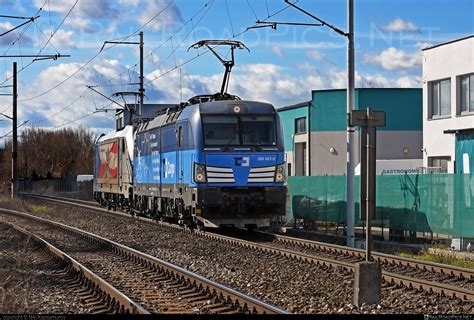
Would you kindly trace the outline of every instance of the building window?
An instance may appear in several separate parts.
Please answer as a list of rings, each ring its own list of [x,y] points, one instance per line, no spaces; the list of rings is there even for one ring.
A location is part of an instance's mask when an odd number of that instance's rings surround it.
[[[469,75],[465,75],[460,77],[460,113],[469,113],[474,112],[474,73]]]
[[[430,118],[434,118],[438,117],[449,116],[451,113],[451,82],[450,78],[449,79],[431,82],[429,84],[431,94],[430,109]]]
[[[450,162],[451,158],[449,157],[429,157],[428,164],[429,164],[429,168],[431,173],[447,173],[448,171],[448,162]]]
[[[306,133],[306,118],[304,117],[300,118],[295,119],[295,134],[299,134]]]

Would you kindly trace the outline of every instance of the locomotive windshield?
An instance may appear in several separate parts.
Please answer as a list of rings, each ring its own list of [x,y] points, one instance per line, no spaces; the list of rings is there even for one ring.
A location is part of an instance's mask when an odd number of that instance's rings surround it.
[[[238,125],[238,118],[233,116],[207,116],[203,118],[203,132],[206,146],[218,146],[223,145],[228,146],[239,145],[240,143]]]
[[[225,116],[206,115],[202,117],[204,141],[206,146],[276,146],[276,130],[274,117],[265,115]]]

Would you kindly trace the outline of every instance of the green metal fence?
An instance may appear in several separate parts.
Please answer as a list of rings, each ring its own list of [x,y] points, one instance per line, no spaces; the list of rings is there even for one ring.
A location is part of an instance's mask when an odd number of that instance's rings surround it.
[[[391,232],[424,232],[440,234],[456,237],[474,237],[474,174],[426,174],[424,175],[395,175],[377,176],[377,203],[376,216],[372,226],[390,228]],[[313,176],[311,177],[288,177],[288,187],[290,198],[289,208],[293,218],[300,219],[331,222],[345,225],[346,219],[346,176]],[[356,177],[355,197],[356,201],[356,226],[362,226],[366,223],[360,219],[359,214],[360,180]]]

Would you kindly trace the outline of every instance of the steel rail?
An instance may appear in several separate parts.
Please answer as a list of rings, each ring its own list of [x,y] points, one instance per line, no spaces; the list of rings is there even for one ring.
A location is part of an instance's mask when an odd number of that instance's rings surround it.
[[[194,230],[194,235],[234,245],[238,245],[250,249],[291,258],[301,261],[315,263],[324,266],[338,266],[353,272],[355,264],[351,262],[346,262],[334,259],[317,256],[313,254],[308,254],[290,250],[277,248],[268,245],[258,244],[253,242],[230,237],[214,233]],[[382,271],[382,276],[385,281],[406,287],[423,289],[429,292],[433,292],[472,301],[474,301],[474,291],[458,287],[415,278],[397,274],[392,272]],[[375,261],[382,263],[387,263],[394,266],[406,266],[453,276],[470,280],[474,280],[474,271],[470,269],[462,268],[408,258],[399,257],[381,253],[374,253],[372,255]],[[344,256],[361,260],[365,259],[365,251],[363,250],[325,243],[262,232],[262,234],[270,235],[283,242],[293,244],[297,244],[312,248],[325,252]],[[49,199],[59,202],[101,211],[111,213],[109,210],[82,204],[72,203],[63,198],[47,196],[30,195],[39,198]],[[180,226],[159,222],[162,225],[180,231],[189,232]],[[112,213],[130,217],[130,215],[118,212]]]
[[[237,245],[246,248],[251,249],[270,254],[279,255],[288,258],[292,258],[298,261],[314,263],[323,266],[341,267],[349,271],[354,272],[355,267],[355,263],[338,260],[295,251],[291,250],[278,248],[222,235],[207,232],[193,231],[196,235],[233,245]],[[463,288],[453,286],[406,276],[395,273],[382,270],[382,276],[383,280],[389,283],[411,288],[422,289],[430,293],[435,292],[439,294],[458,298],[474,302],[474,291]],[[174,225],[170,227],[176,228]]]
[[[427,262],[410,258],[404,258],[382,253],[374,252],[371,254],[375,261],[392,265],[397,265],[402,266],[413,267],[421,270],[430,271],[446,275],[462,278],[469,280],[474,280],[474,270],[432,262]],[[320,251],[339,254],[347,256],[353,256],[361,259],[365,259],[365,251],[360,249],[344,247],[339,245],[323,243],[305,239],[296,238],[269,233],[261,233],[273,236],[280,242],[288,244],[300,245],[303,247]]]
[[[83,275],[90,283],[94,284],[94,290],[100,290],[106,298],[104,304],[112,306],[118,306],[122,313],[139,314],[150,314],[149,312],[115,288],[110,284],[73,258],[64,252],[40,237],[14,224],[2,220],[1,223],[7,225],[18,232],[32,239],[42,247],[51,253],[51,254],[67,264],[79,274]]]
[[[145,266],[154,266],[159,270],[163,270],[167,273],[172,275],[177,279],[185,279],[187,283],[210,293],[232,303],[233,306],[242,312],[256,314],[288,314],[288,312],[244,294],[235,290],[224,286],[173,264],[120,244],[113,241],[80,229],[29,214],[8,209],[0,208],[0,212],[4,212],[15,215],[25,217],[64,229],[83,236],[108,245],[110,249],[121,253],[125,256]]]

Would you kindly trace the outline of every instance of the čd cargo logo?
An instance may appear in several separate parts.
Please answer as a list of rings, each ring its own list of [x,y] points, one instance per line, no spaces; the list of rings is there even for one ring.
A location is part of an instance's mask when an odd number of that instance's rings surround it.
[[[249,165],[249,157],[235,157],[235,166],[248,167]]]

